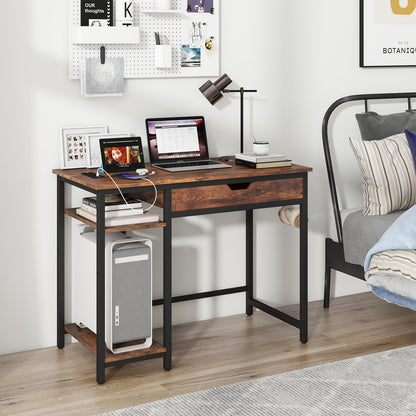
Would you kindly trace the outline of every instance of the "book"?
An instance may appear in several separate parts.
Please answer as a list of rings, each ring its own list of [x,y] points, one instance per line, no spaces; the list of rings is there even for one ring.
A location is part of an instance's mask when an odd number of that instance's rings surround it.
[[[124,209],[129,209],[129,207],[134,208],[142,208],[143,206],[141,201],[135,197],[126,193],[125,198],[129,205],[128,206],[120,195],[105,195],[105,211],[110,211]],[[94,196],[89,197],[84,197],[81,202],[86,205],[96,208],[96,202],[97,198]]]
[[[81,26],[113,26],[114,14],[113,4],[113,0],[81,0],[80,5],[80,22]]]
[[[271,162],[288,160],[287,159],[287,157],[283,155],[279,154],[269,154],[261,156],[254,154],[256,153],[250,152],[247,152],[243,153],[239,153],[235,155],[235,159],[246,160],[255,163]]]
[[[107,210],[104,214],[105,218],[119,217],[132,215],[136,214],[139,215],[144,213],[143,208],[140,207],[131,209],[127,207],[127,205],[124,206],[128,208],[127,209],[123,208],[122,209],[112,210]],[[82,203],[80,207],[86,211],[90,212],[91,214],[96,215],[96,208],[86,204]]]
[[[287,167],[292,165],[292,161],[287,159],[285,160],[277,161],[273,162],[255,163],[250,161],[238,159],[236,157],[235,161],[236,165],[241,165],[249,167],[258,169],[263,168],[284,167]]]
[[[116,226],[133,224],[153,222],[157,222],[159,219],[159,215],[149,212],[144,212],[143,214],[139,214],[119,217],[113,217],[105,219],[105,226]],[[77,214],[94,222],[96,222],[96,215],[89,212],[80,207],[75,210]]]

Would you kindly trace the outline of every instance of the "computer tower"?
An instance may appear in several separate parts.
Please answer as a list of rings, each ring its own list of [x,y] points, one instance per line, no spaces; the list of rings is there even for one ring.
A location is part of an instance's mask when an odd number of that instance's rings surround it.
[[[137,238],[131,238],[119,233],[106,233],[105,252],[106,262],[105,285],[105,340],[107,348],[114,353],[123,352],[150,347],[152,342],[152,240]],[[91,315],[79,320],[95,332],[96,324],[96,318],[95,314],[91,321]],[[88,240],[95,243],[96,239],[96,231],[82,233],[81,235]],[[93,295],[95,303],[95,292]]]

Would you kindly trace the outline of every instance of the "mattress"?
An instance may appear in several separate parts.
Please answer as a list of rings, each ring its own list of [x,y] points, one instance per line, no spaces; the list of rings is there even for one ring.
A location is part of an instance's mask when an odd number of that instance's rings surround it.
[[[404,211],[397,211],[384,215],[379,215],[365,216],[360,208],[347,210],[341,214],[341,218],[344,218],[343,223],[343,230],[344,250],[345,260],[350,263],[364,265],[364,261],[367,253],[390,226]]]

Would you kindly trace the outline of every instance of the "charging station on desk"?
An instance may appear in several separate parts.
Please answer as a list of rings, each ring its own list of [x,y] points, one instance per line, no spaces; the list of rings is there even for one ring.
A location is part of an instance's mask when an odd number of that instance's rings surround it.
[[[121,233],[107,233],[105,243],[106,270],[105,279],[105,340],[107,348],[114,353],[118,353],[147,348],[152,345],[152,244],[151,240],[139,238],[132,238]],[[86,326],[96,333],[96,314],[90,312],[95,311],[95,305],[89,303],[84,312],[81,304],[73,309],[73,320],[80,326]],[[83,293],[83,298],[95,299],[95,292],[96,288],[94,275],[88,277],[89,285],[85,285],[85,276],[80,275],[83,281],[76,283],[78,291],[85,288],[92,293]],[[82,244],[86,250],[91,250],[91,258],[94,258],[93,251],[95,251],[96,231],[88,228],[80,235],[88,242]]]

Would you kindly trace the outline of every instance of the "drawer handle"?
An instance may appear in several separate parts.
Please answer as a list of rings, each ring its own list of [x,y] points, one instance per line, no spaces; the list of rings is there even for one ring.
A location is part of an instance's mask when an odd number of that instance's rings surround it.
[[[246,189],[250,186],[251,182],[246,182],[248,183],[243,183],[227,184],[230,189],[234,191],[235,190],[242,190]]]

